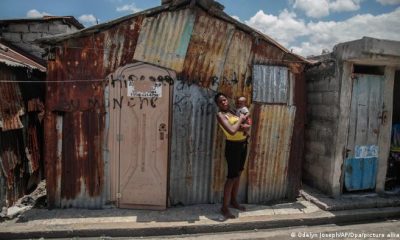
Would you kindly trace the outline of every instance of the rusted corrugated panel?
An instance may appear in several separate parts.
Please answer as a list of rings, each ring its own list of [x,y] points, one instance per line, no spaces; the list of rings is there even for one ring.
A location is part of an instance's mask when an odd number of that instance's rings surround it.
[[[219,91],[225,93],[229,97],[236,99],[236,97],[241,96],[245,96],[249,102],[251,98],[251,77],[252,75],[251,62],[253,58],[253,52],[251,51],[253,42],[252,37],[242,31],[236,30],[233,35],[232,39],[230,43],[225,62],[224,67],[222,79],[219,86]]]
[[[103,192],[104,176],[102,156],[102,137],[104,119],[103,115],[95,112],[73,112],[63,115],[62,128],[62,133],[63,137],[62,146],[61,175],[61,207],[73,207],[98,208],[104,205],[105,200],[102,196]]]
[[[273,65],[280,64],[280,65],[284,63],[284,56],[288,54],[286,53],[276,46],[261,40],[259,40],[254,43],[252,51],[254,52],[254,58],[253,62],[254,64],[265,65]]]
[[[19,130],[0,131],[0,177],[5,184],[0,186],[4,195],[0,196],[0,201],[3,203],[2,206],[10,206],[19,198],[25,193],[26,187],[24,179],[24,169],[26,161],[22,130],[18,129]]]
[[[60,199],[59,201],[60,194],[58,190],[60,188],[61,176],[61,163],[57,157],[57,145],[60,141],[60,137],[62,141],[62,136],[58,136],[58,132],[56,128],[56,122],[57,118],[56,114],[48,110],[45,115],[44,126],[45,131],[44,132],[44,152],[46,180],[47,200],[47,205],[49,208],[60,207]],[[51,69],[53,64],[50,61],[49,65],[49,69]],[[50,70],[50,74],[52,73]]]
[[[172,135],[171,156],[169,188],[169,196],[172,204],[187,204],[210,203],[210,194],[212,171],[212,157],[213,137],[216,118],[216,109],[213,99],[214,93],[210,90],[202,88],[196,85],[189,85],[185,82],[177,81],[174,86],[173,114]]]
[[[20,118],[25,112],[24,106],[20,89],[18,83],[14,82],[1,82],[0,85],[0,127],[2,131],[24,128]],[[0,80],[16,81],[16,77],[10,67],[0,66]]]
[[[30,168],[28,169],[29,173],[32,173],[38,170],[40,166],[40,161],[41,157],[40,152],[40,143],[38,142],[40,138],[38,136],[38,127],[39,126],[31,124],[33,125],[28,126],[27,133],[27,156],[29,160],[28,167]]]
[[[49,66],[49,73],[55,71],[46,78],[50,81],[59,81],[57,82],[47,82],[46,110],[70,112],[77,111],[94,111],[99,110],[104,111],[103,80],[104,75],[102,37],[89,37],[84,39],[66,41],[61,48],[57,48],[56,52],[57,56],[51,71]]]
[[[140,31],[144,16],[138,16],[138,17],[131,19],[116,26],[102,33],[104,44],[104,54],[103,61],[106,75],[112,72],[120,66],[126,65],[126,64],[134,62],[134,56]]]
[[[286,197],[287,185],[287,175],[288,165],[296,107],[292,106],[274,105],[263,105],[255,104],[253,116],[253,123],[251,140],[252,142],[251,151],[249,157],[249,170],[248,203],[259,203],[282,199]]]
[[[185,58],[193,28],[195,20],[195,17],[191,9],[185,9],[180,11],[168,12],[163,12],[153,17],[148,17],[143,20],[142,26],[134,56],[134,60],[151,63],[156,65],[174,70],[179,73],[182,71]]]
[[[253,101],[263,103],[287,103],[289,90],[288,85],[288,68],[284,67],[259,65],[253,65]]]
[[[217,89],[222,76],[226,56],[229,45],[235,29],[233,25],[213,17],[201,10],[198,10],[196,16],[195,24],[185,60],[183,71],[181,75],[182,79],[191,83],[195,83],[203,87],[209,87],[213,89]]]
[[[105,204],[104,177],[103,142],[105,102],[104,97],[104,84],[102,80],[104,76],[103,59],[103,36],[96,35],[78,40],[74,39],[64,43],[62,48],[57,49],[56,60],[49,64],[48,81],[60,81],[47,83],[47,91],[45,135],[46,140],[45,151],[46,166],[49,207],[71,207],[100,208]]]

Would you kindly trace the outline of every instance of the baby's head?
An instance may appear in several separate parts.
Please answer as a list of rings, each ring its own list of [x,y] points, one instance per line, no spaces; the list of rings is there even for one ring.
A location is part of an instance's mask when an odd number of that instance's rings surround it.
[[[244,97],[239,97],[238,99],[237,97],[236,106],[238,108],[246,107],[246,98]]]

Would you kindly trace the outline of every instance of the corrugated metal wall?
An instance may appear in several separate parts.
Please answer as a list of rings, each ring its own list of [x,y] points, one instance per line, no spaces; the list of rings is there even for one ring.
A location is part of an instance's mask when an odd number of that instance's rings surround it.
[[[14,82],[1,82],[0,85],[0,184],[0,207],[12,205],[16,200],[26,194],[26,191],[35,186],[41,179],[43,162],[41,149],[42,143],[42,124],[43,103],[41,99],[40,89],[45,84],[38,84],[31,86],[26,83],[20,81],[33,80],[38,80],[41,75],[35,71],[30,74],[31,80],[28,76],[25,68],[15,68],[0,64],[0,80],[5,81],[16,81]]]
[[[249,80],[252,77],[251,64],[253,57],[253,52],[251,51],[253,43],[251,36],[239,30],[235,30],[231,41],[229,47],[226,57],[223,73],[222,80],[219,86],[219,91],[224,93],[233,99],[235,99],[239,96],[243,96],[250,100],[251,98],[251,92],[252,88]]]
[[[101,208],[106,200],[103,151],[104,142],[105,112],[103,84],[102,80],[96,81],[104,78],[102,38],[87,38],[89,39],[72,40],[64,44],[63,48],[58,48],[56,61],[49,62],[49,73],[47,77],[48,81],[62,81],[47,83],[47,94],[45,132],[46,149],[45,153],[47,174],[48,207],[68,207]]]
[[[203,87],[217,90],[220,82],[222,82],[222,77],[226,56],[233,34],[235,30],[234,25],[224,22],[210,16],[203,11],[197,11],[196,20],[185,60],[183,71],[181,75],[182,79],[190,83],[195,83]]]
[[[288,85],[289,81],[288,74],[288,67],[271,66],[259,65],[253,65],[253,76],[255,80],[253,83],[253,101],[257,102],[268,103],[287,103],[288,97]]]
[[[290,152],[293,127],[296,110],[296,106],[267,105],[255,104],[254,112],[252,116],[254,117],[253,121],[251,141],[252,142],[250,154],[248,159],[249,163],[248,203],[256,203],[265,202],[282,199],[286,197],[287,186],[288,182],[287,179],[288,163]]]
[[[182,70],[194,24],[195,16],[190,8],[174,12],[163,12],[153,17],[146,17],[143,21],[134,57],[135,60],[151,63],[160,66],[174,70],[177,72],[181,72]]]
[[[172,136],[169,185],[170,187],[169,193],[171,204],[188,204],[205,203],[209,202],[210,198],[212,159],[213,137],[214,133],[216,109],[213,99],[214,93],[210,90],[202,88],[196,85],[190,85],[181,81],[177,81],[174,86],[172,132]]]

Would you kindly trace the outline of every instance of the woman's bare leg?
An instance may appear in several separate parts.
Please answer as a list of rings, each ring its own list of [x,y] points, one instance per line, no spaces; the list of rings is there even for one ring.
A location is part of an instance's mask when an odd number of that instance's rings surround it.
[[[239,210],[244,211],[246,210],[246,208],[238,203],[237,198],[238,193],[239,191],[240,183],[240,179],[241,171],[239,175],[239,176],[235,178],[234,179],[232,189],[231,201],[230,202],[232,206],[233,207]]]
[[[234,183],[234,179],[227,179],[225,183],[224,190],[223,205],[221,209],[221,213],[227,218],[235,218],[235,216],[231,214],[231,213],[228,207],[231,199],[232,190]]]

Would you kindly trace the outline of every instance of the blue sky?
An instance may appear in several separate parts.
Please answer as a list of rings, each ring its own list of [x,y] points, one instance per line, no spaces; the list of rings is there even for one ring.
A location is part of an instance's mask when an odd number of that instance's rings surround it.
[[[366,36],[400,41],[400,0],[272,0],[219,0],[225,7],[226,12],[244,23],[265,33],[296,53],[304,56],[320,54],[322,50],[331,50],[335,44],[360,38]],[[0,19],[39,17],[46,15],[55,15],[62,16],[71,15],[75,17],[86,26],[104,22],[132,13],[160,5],[161,0],[33,0],[0,0]]]

